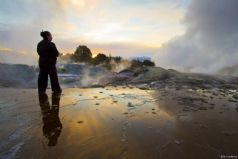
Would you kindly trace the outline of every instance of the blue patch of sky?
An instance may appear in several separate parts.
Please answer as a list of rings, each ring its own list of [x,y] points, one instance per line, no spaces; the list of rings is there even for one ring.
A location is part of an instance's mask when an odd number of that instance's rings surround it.
[[[28,1],[22,0],[14,0],[14,2],[9,0],[3,0],[2,2],[1,0],[0,11],[0,23],[12,25],[17,25],[26,24],[24,25],[31,24],[35,19],[36,21],[38,16],[39,18],[41,14],[46,14],[45,12],[47,8],[43,4],[37,3],[39,2],[29,3]]]
[[[29,18],[25,18],[30,16],[27,14],[28,6],[23,3],[25,2],[18,0],[13,1],[15,2],[4,0],[1,2],[0,9],[0,16],[1,22],[6,23],[21,23],[23,19],[25,21]]]
[[[132,5],[135,6],[142,6],[140,5],[146,6],[150,6],[159,5],[165,3],[169,3],[173,4],[174,2],[175,6],[180,7],[187,8],[187,7],[190,3],[193,0],[117,0],[116,3],[121,5],[132,6]]]

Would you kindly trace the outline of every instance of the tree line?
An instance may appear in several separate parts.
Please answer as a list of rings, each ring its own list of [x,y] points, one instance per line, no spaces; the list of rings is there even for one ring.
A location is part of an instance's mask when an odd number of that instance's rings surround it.
[[[125,60],[120,56],[112,56],[110,55],[108,56],[103,53],[99,53],[94,57],[92,57],[92,53],[90,49],[87,46],[83,45],[79,45],[73,54],[61,55],[61,58],[65,58],[67,56],[68,59],[70,59],[70,61],[78,63],[85,63],[93,65],[100,65],[110,69],[110,64],[112,61],[118,63],[119,63],[123,60]],[[137,59],[133,59],[132,61],[131,59],[131,67],[150,66],[155,66],[155,63],[149,60],[144,60],[142,61]]]

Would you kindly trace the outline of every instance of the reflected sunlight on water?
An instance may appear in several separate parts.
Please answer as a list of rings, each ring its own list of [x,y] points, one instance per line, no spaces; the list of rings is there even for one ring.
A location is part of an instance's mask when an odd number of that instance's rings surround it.
[[[64,90],[64,94],[61,96],[44,95],[42,98],[36,94],[35,90],[4,89],[1,99],[1,117],[0,121],[2,130],[0,136],[2,141],[0,145],[0,157],[9,158],[40,158],[49,159],[53,158],[88,159],[102,159],[127,158],[131,159],[184,158],[193,158],[195,153],[197,158],[215,158],[222,152],[235,152],[237,145],[237,124],[237,112],[228,110],[234,110],[234,104],[230,104],[219,98],[213,100],[215,104],[214,109],[190,112],[182,111],[184,106],[178,104],[178,100],[171,100],[175,97],[171,94],[161,95],[159,91],[147,90],[143,90],[130,86],[112,87],[101,88],[69,88]],[[159,94],[158,98],[153,94]],[[15,97],[14,101],[11,97]]]
[[[146,145],[153,141],[152,137],[157,137],[162,127],[164,133],[160,136],[168,135],[166,131],[171,131],[174,127],[174,119],[164,111],[159,109],[159,107],[155,100],[150,95],[151,91],[146,91],[131,87],[118,87],[116,88],[110,87],[103,88],[87,89],[76,89],[68,90],[62,98],[62,102],[60,112],[64,128],[61,136],[59,142],[70,147],[72,146],[71,151],[76,151],[77,147],[83,147],[83,151],[78,154],[78,157],[90,157],[102,156],[98,158],[116,157],[127,154],[137,158],[143,158],[147,156],[146,151],[140,151],[141,147],[141,141],[146,139],[145,143]],[[132,152],[128,153],[128,149],[135,149],[138,153]],[[146,148],[149,152],[151,148]],[[73,100],[73,104],[69,103]]]

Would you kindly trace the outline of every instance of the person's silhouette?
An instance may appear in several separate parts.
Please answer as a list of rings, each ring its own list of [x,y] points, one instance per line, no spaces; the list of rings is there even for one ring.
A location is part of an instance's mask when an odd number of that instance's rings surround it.
[[[54,146],[56,145],[62,129],[62,124],[60,121],[59,115],[59,111],[60,95],[52,94],[52,106],[50,106],[50,105],[47,94],[43,93],[41,94],[39,94],[39,101],[41,109],[42,114],[43,126],[42,131],[43,129],[43,134],[48,140],[48,146]]]
[[[48,75],[50,76],[50,80],[52,91],[55,93],[61,93],[62,91],[59,84],[58,79],[56,65],[57,58],[59,55],[59,53],[55,45],[52,41],[52,36],[50,32],[48,31],[42,31],[40,35],[42,36],[43,40],[38,43],[37,48],[37,52],[39,56],[39,66],[40,70],[38,78],[38,92],[41,93],[45,93],[48,83]]]

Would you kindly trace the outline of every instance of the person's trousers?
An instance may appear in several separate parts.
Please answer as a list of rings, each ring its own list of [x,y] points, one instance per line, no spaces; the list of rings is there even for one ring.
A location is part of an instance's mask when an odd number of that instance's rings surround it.
[[[48,74],[50,78],[51,87],[53,92],[57,93],[61,92],[61,90],[58,79],[56,66],[54,65],[40,65],[40,70],[38,78],[38,92],[40,92],[41,93],[46,91],[48,83]]]

